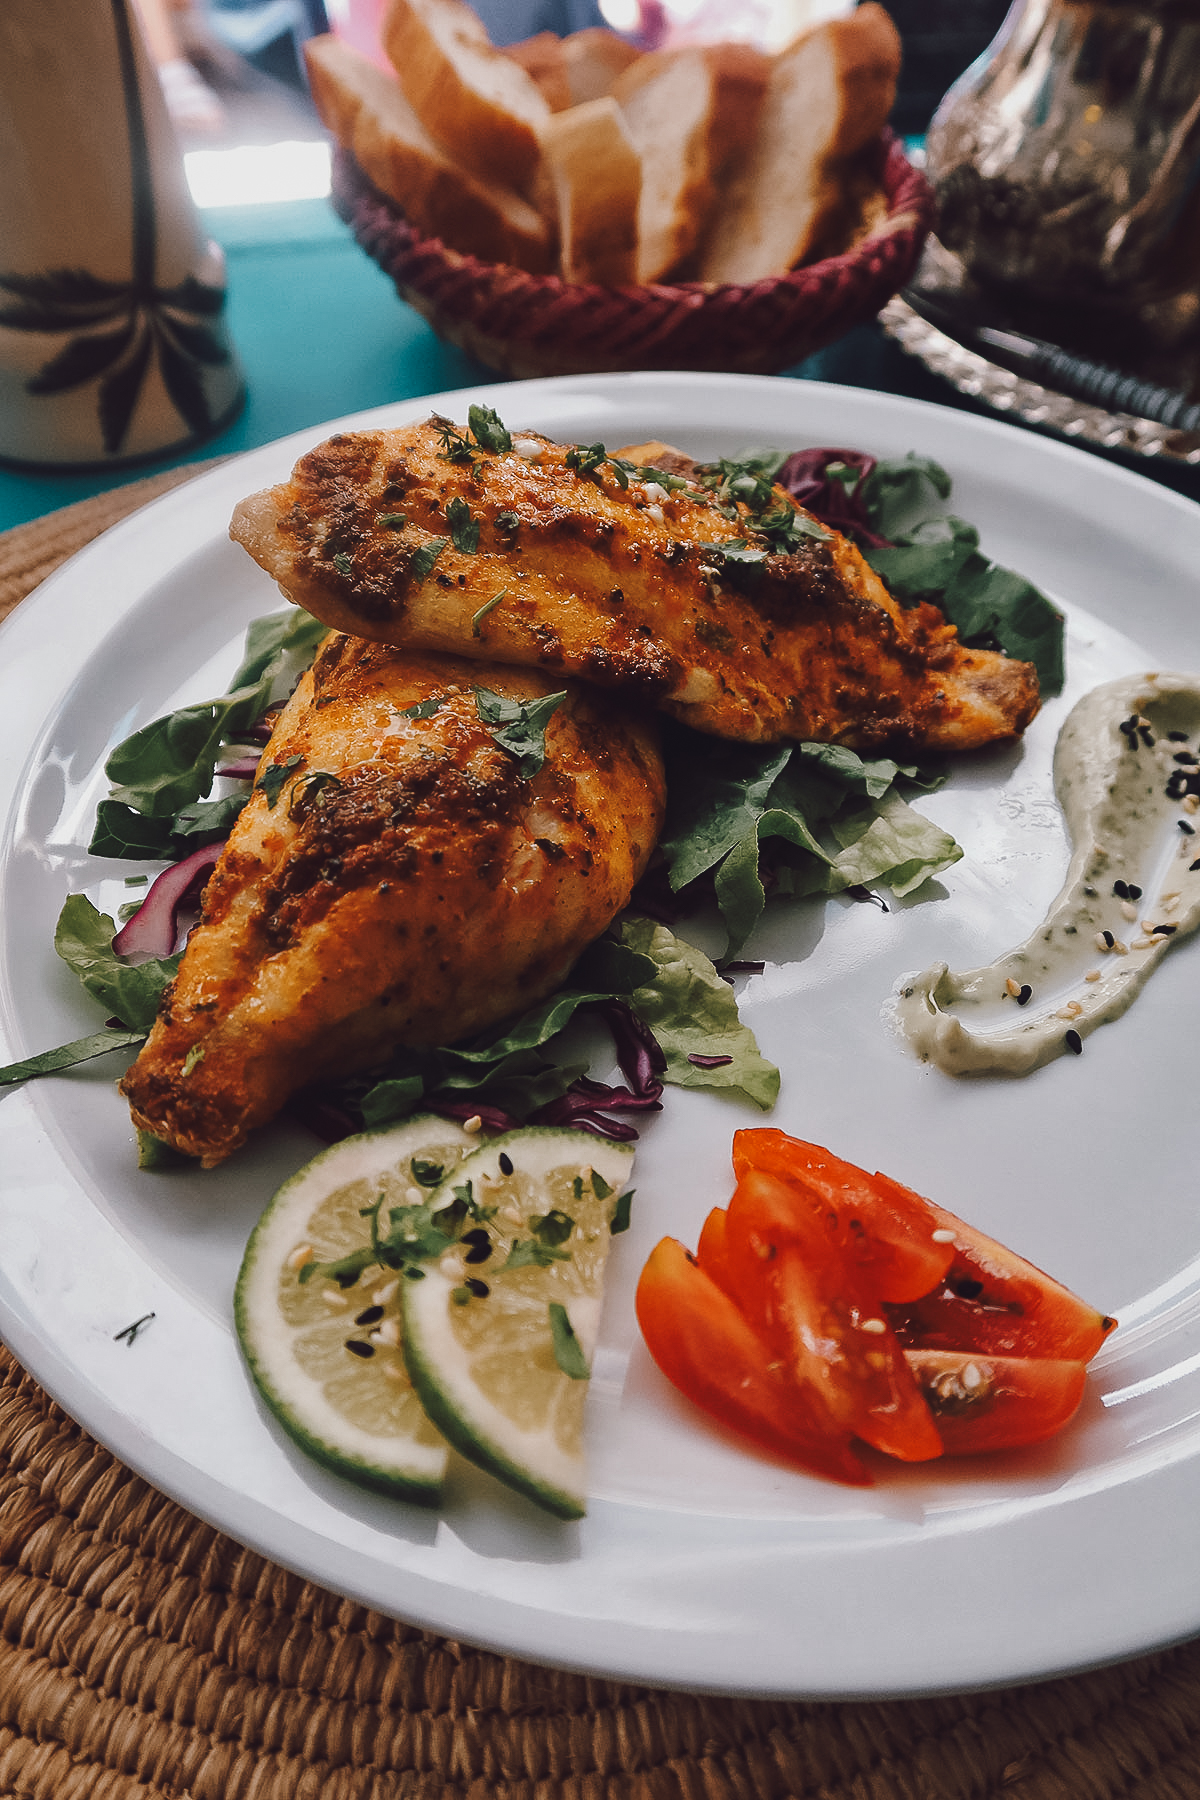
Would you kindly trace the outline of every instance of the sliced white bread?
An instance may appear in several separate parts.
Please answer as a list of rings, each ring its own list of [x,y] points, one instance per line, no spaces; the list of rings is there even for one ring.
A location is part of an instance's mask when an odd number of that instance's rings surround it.
[[[593,26],[561,38],[548,31],[504,48],[503,54],[519,63],[536,81],[554,112],[609,94],[617,78],[643,54],[614,32]]]
[[[546,173],[557,216],[562,275],[568,281],[620,286],[636,281],[637,219],[643,166],[615,99],[608,96],[550,115],[541,132]]]
[[[638,281],[655,282],[686,268],[709,223],[721,174],[750,145],[769,72],[769,59],[746,45],[697,45],[643,55],[615,83],[613,91],[642,161],[642,185],[639,212]]]
[[[872,0],[846,18],[827,22],[802,36],[775,57],[754,140],[733,171],[717,207],[712,229],[700,256],[700,280],[744,284],[781,273],[804,262],[822,240],[837,232],[837,216],[846,203],[836,164],[865,146],[880,133],[893,103],[900,62],[900,37],[886,11]]]
[[[486,29],[465,0],[390,0],[382,25],[382,41],[407,98],[427,130],[455,160],[486,180],[500,182],[526,193],[535,177],[540,157],[538,130],[551,111],[546,98],[528,71],[493,47]]]
[[[338,142],[347,147],[375,186],[398,203],[415,228],[457,250],[491,261],[509,263],[533,273],[548,273],[555,265],[554,233],[545,218],[515,192],[481,179],[452,161],[427,132],[393,78],[344,41],[327,34],[307,41],[305,57],[313,98],[321,118]]]

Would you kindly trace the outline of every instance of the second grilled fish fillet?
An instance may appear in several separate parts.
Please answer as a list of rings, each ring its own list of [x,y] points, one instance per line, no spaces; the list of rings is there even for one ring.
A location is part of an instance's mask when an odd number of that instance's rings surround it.
[[[635,720],[610,697],[573,683],[545,730],[545,764],[529,779],[479,716],[474,683],[521,703],[552,693],[556,685],[537,671],[492,667],[366,643],[332,634],[285,709],[263,757],[256,786],[208,883],[202,913],[149,1038],[121,1085],[138,1126],[210,1166],[229,1155],[297,1090],[316,1080],[369,1067],[396,1045],[456,1042],[525,1009],[557,987],[575,959],[626,903],[660,830],[665,787],[652,721]]]
[[[237,507],[230,531],[293,600],[329,624],[371,639],[538,667],[620,688],[705,732],[745,741],[816,740],[872,751],[955,751],[1019,735],[1038,709],[1033,667],[988,651],[966,649],[935,607],[899,608],[852,542],[819,526],[787,553],[765,555],[744,505],[720,508],[700,487],[672,492],[603,463],[591,471],[571,467],[569,450],[530,433],[515,437],[513,451],[485,451],[437,419],[416,427],[336,436],[299,460],[288,483],[252,496]],[[753,570],[736,561],[739,543],[760,559]],[[798,511],[777,489],[777,504]]]

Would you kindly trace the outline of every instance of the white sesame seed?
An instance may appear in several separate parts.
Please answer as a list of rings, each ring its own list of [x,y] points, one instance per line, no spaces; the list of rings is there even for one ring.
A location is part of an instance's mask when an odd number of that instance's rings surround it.
[[[1134,903],[1128,899],[1122,902],[1120,910],[1123,917],[1130,921],[1137,921],[1137,909]]]
[[[461,1258],[449,1250],[440,1259],[438,1264],[439,1272],[450,1279],[461,1280],[464,1274],[464,1266]]]
[[[660,503],[666,501],[669,497],[667,490],[658,483],[652,481],[645,484],[644,491],[647,498],[650,502]]]
[[[400,1343],[401,1333],[399,1320],[394,1315],[383,1320],[371,1337],[371,1341],[375,1343],[395,1347]]]
[[[399,1290],[400,1282],[398,1277],[378,1288],[372,1296],[372,1303],[381,1306],[385,1306],[395,1297]]]
[[[524,1224],[524,1213],[514,1204],[509,1204],[500,1209],[499,1217],[505,1222],[517,1226]]]
[[[1200,796],[1193,793],[1186,794],[1182,801],[1183,810],[1188,813],[1195,813],[1200,807]]]
[[[314,1259],[315,1254],[311,1244],[305,1243],[295,1247],[287,1259],[287,1265],[290,1269],[298,1270]]]
[[[661,507],[656,504],[651,504],[645,508],[648,517],[658,524],[665,524],[665,516]]]
[[[1101,970],[1090,970],[1086,973],[1084,978],[1086,982],[1093,983],[1101,980]]]
[[[348,1304],[348,1297],[335,1286],[331,1284],[320,1290],[322,1300],[328,1305],[336,1309],[344,1309]]]
[[[462,1127],[463,1131],[469,1135],[477,1134],[482,1128],[483,1121],[480,1115],[477,1114],[464,1121]]]
[[[873,1335],[881,1335],[887,1330],[886,1323],[882,1318],[871,1318],[859,1321],[860,1330]]]
[[[1094,942],[1095,947],[1099,952],[1107,953],[1111,947],[1103,932],[1098,932],[1095,937]]]
[[[1128,954],[1128,946],[1124,944],[1121,940],[1115,938],[1112,948],[1112,953],[1123,956]]]
[[[405,1193],[405,1203],[411,1205],[419,1205],[423,1204],[425,1196],[421,1190],[414,1186],[410,1186]]]
[[[1152,946],[1154,939],[1144,936],[1140,936],[1131,940],[1130,949],[1137,951],[1144,950]]]
[[[983,1385],[984,1379],[983,1373],[975,1363],[971,1362],[962,1369],[960,1378],[964,1389],[971,1392]]]
[[[527,461],[539,460],[544,450],[544,445],[536,438],[521,436],[512,439],[512,450],[519,457]]]
[[[1018,997],[1021,991],[1021,984],[1017,982],[1014,978],[1010,977],[1006,980],[1005,986],[1006,992],[1009,996],[1014,998]]]
[[[931,1233],[931,1241],[942,1244],[955,1242],[955,1234],[953,1230],[946,1228],[940,1228]]]
[[[1083,1011],[1082,1004],[1076,1000],[1071,1000],[1056,1012],[1055,1016],[1060,1019],[1070,1021],[1078,1017]]]

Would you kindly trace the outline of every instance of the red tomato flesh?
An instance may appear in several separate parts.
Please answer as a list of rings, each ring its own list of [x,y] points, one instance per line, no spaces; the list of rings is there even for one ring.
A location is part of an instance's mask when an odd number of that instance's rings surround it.
[[[847,1256],[836,1209],[816,1207],[790,1183],[754,1167],[742,1175],[727,1212],[722,1245],[733,1293],[744,1315],[758,1324],[786,1356],[788,1367],[814,1418],[827,1420],[829,1430],[847,1432],[880,1450],[906,1461],[928,1460],[941,1454],[941,1440],[869,1280],[857,1260]]]
[[[721,1208],[715,1208],[710,1211],[701,1232],[696,1253],[696,1260],[700,1267],[723,1292],[732,1298],[735,1294],[729,1264],[727,1242],[727,1212]]]
[[[1042,1358],[1016,1358],[916,1347],[905,1352],[908,1364],[936,1421],[947,1455],[955,1456],[1010,1449],[1040,1442],[1061,1430],[1077,1412],[1085,1389],[1086,1367],[1083,1361]]]
[[[1051,1358],[1087,1362],[1117,1322],[1097,1311],[1058,1282],[987,1235],[879,1173],[874,1178],[886,1196],[908,1205],[914,1200],[927,1209],[937,1231],[952,1234],[951,1261],[944,1278],[924,1296],[906,1304],[888,1306],[888,1314],[903,1345],[945,1349],[975,1349],[995,1356]]]
[[[878,1180],[819,1146],[795,1139],[774,1128],[738,1130],[733,1139],[733,1165],[737,1178],[756,1168],[795,1186],[817,1210],[835,1216],[832,1225],[845,1260],[858,1268],[879,1299],[895,1302],[916,1300],[936,1289],[949,1269],[955,1252],[951,1244],[934,1241],[929,1204],[893,1183],[894,1192],[882,1192]]]
[[[871,1478],[851,1448],[849,1432],[826,1431],[808,1416],[802,1398],[775,1350],[679,1242],[668,1237],[657,1245],[642,1271],[636,1294],[637,1316],[647,1348],[661,1371],[682,1393],[718,1421],[793,1464],[851,1485],[870,1485]]]

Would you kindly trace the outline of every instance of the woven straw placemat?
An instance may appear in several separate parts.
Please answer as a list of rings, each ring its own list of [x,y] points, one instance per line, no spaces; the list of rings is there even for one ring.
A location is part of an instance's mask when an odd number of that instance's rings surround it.
[[[1200,1641],[1101,1671],[1014,1690],[909,1702],[818,1704],[712,1699],[585,1678],[482,1652],[382,1617],[274,1567],[164,1498],[76,1427],[0,1347],[0,1800],[1119,1800],[1196,1800],[1200,1793]],[[100,530],[196,471],[185,468],[106,494],[0,536],[0,616]],[[980,1630],[987,1630],[987,1595],[980,1595]]]

